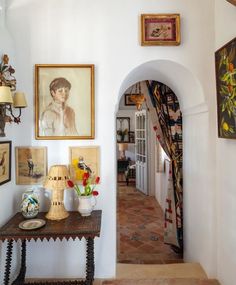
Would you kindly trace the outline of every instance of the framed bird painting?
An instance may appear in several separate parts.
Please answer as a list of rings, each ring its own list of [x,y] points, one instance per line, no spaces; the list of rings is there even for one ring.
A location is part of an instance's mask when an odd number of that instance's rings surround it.
[[[70,164],[69,168],[71,179],[75,181],[80,184],[84,183],[83,182],[83,177],[84,173],[89,173],[91,179],[95,178],[100,175],[100,148],[97,146],[86,146],[84,147],[70,147],[69,150],[69,156]]]
[[[47,174],[47,147],[20,146],[15,148],[15,153],[16,175],[16,185],[38,185],[43,183]]]
[[[11,179],[11,145],[12,145],[11,141],[1,141],[0,144],[0,185],[4,184],[10,181]]]

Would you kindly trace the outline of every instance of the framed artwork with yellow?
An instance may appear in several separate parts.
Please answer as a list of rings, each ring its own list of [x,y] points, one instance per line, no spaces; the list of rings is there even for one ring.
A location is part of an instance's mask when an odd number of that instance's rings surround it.
[[[70,167],[69,167],[71,179],[75,181],[80,184],[82,184],[83,178],[84,173],[88,172],[90,176],[95,178],[100,175],[100,148],[97,146],[82,146],[80,147],[70,147],[69,150]]]

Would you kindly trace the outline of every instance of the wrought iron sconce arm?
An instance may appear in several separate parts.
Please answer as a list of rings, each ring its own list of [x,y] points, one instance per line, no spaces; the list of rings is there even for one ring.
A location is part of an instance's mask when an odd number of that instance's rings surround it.
[[[6,122],[12,123],[11,122],[13,121],[18,124],[22,121],[20,121],[21,113],[21,108],[27,107],[27,104],[24,93],[20,92],[16,92],[14,96],[12,96],[12,91],[16,91],[16,80],[14,76],[12,75],[15,71],[13,67],[9,65],[8,64],[9,58],[6,54],[2,56],[2,61],[0,64],[0,137],[4,137],[5,135],[5,126]],[[12,104],[14,108],[19,108],[19,113],[17,117],[13,113]],[[7,112],[8,110],[9,114],[8,116]]]

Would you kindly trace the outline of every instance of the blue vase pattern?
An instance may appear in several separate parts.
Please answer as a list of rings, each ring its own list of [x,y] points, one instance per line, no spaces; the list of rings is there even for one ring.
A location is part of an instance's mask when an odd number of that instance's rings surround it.
[[[26,218],[32,218],[36,217],[39,211],[39,200],[37,194],[32,190],[27,190],[22,196],[21,209],[22,215]]]

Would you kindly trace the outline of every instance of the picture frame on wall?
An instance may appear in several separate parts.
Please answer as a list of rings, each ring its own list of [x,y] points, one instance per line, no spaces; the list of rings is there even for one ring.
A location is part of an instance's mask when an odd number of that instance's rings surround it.
[[[12,142],[10,141],[0,141],[0,185],[2,185],[10,181],[11,181],[11,152]]]
[[[236,79],[236,37],[230,41],[223,46],[215,52],[215,65],[216,79],[217,101],[218,130],[218,136],[221,138],[236,139],[236,87],[235,83]]]
[[[25,146],[15,147],[16,167],[16,184],[21,185],[36,185],[43,184],[47,174],[47,147],[36,147],[28,146],[30,147]]]
[[[135,106],[135,101],[134,103],[131,99],[131,95],[137,95],[135,94],[125,94],[125,106]]]
[[[49,140],[86,139],[94,139],[95,132],[94,101],[94,64],[35,64],[35,135],[36,139]]]
[[[141,14],[141,46],[152,46],[154,45],[159,46],[175,46],[180,45],[180,14]]]
[[[130,131],[129,134],[129,143],[135,143],[135,132],[134,131]]]
[[[129,140],[130,124],[130,118],[128,117],[117,117],[116,119],[116,123],[117,139],[117,143],[127,142],[128,144]]]
[[[95,179],[98,176],[100,176],[100,148],[97,146],[84,146],[82,147],[69,147],[69,157],[70,165],[69,169],[71,178],[75,181],[81,184],[82,184],[83,180],[83,174],[87,172],[89,173],[91,177]]]

